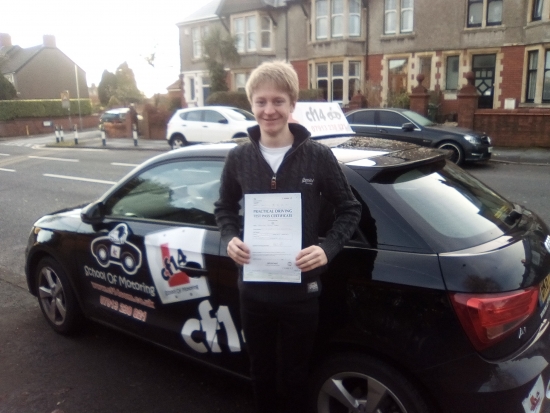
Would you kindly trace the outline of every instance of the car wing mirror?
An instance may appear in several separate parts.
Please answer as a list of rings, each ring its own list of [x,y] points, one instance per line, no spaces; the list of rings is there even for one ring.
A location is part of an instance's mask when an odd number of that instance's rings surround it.
[[[105,215],[104,210],[104,204],[100,201],[96,201],[91,203],[84,207],[81,211],[81,218],[83,222],[89,224],[94,225],[92,224],[97,224],[103,221]]]
[[[402,130],[407,131],[411,131],[415,129],[415,126],[411,123],[404,123],[402,126]]]
[[[226,119],[221,119],[217,121],[219,122],[217,123],[224,124],[228,124],[228,120]]]

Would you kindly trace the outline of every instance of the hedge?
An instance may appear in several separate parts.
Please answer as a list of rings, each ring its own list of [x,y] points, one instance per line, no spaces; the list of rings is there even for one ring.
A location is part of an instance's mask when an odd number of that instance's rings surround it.
[[[6,100],[0,101],[0,121],[7,121],[22,118],[45,118],[68,116],[69,110],[62,107],[61,99],[45,99],[43,100]],[[90,115],[93,111],[90,99],[80,99],[80,109],[78,99],[70,99],[70,115]]]

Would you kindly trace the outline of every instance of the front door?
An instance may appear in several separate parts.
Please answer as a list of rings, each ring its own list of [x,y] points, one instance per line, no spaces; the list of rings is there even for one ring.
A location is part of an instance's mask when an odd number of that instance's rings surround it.
[[[477,55],[473,56],[472,69],[475,76],[475,85],[480,94],[478,101],[478,108],[493,108],[494,84],[495,75],[496,55],[494,54],[490,54],[486,55]]]

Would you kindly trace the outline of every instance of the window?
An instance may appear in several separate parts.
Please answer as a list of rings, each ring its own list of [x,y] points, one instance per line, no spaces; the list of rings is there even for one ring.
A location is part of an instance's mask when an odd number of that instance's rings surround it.
[[[192,77],[189,80],[189,90],[190,100],[193,101],[195,100],[195,79],[196,78]]]
[[[314,8],[313,13],[315,17],[315,39],[322,40],[332,38],[359,37],[361,34],[361,0],[317,0],[311,4]]]
[[[403,123],[409,123],[409,120],[403,116],[395,112],[384,110],[378,112],[379,118],[378,125],[386,127],[393,127],[401,130]]]
[[[342,61],[327,63],[317,63],[313,72],[315,76],[312,83],[316,88],[321,90],[323,99],[347,104],[356,93],[360,90],[361,78],[361,61]]]
[[[233,18],[233,34],[236,39],[236,48],[239,53],[254,52],[258,50],[258,35],[259,33],[260,48],[263,50],[270,50],[272,42],[271,38],[272,26],[271,19],[267,16],[261,16],[256,14]]]
[[[538,55],[538,51],[530,51],[528,54],[527,82],[526,87],[526,102],[535,102],[536,85],[537,77]]]
[[[388,81],[388,100],[396,96],[406,92],[408,88],[407,78],[408,68],[408,63],[407,59],[390,59],[388,63],[389,72]]]
[[[431,90],[431,66],[432,60],[431,56],[425,56],[419,58],[419,73],[424,75],[424,79],[422,84],[426,89]]]
[[[467,27],[482,27],[502,24],[502,8],[503,4],[502,0],[468,0],[468,18]]]
[[[527,51],[526,76],[525,102],[539,104],[543,103],[546,104],[550,103],[550,49],[546,49],[540,46]]]
[[[532,16],[532,21],[537,21],[542,19],[543,1],[544,0],[533,0],[532,5],[533,3]]]
[[[192,39],[192,51],[194,59],[198,59],[202,58],[203,54],[202,40],[205,38],[208,33],[208,26],[203,26],[199,27],[193,27],[191,31]]]
[[[204,122],[215,123],[228,123],[226,118],[218,112],[214,110],[205,110],[203,113],[204,118]]]
[[[446,82],[445,89],[451,91],[458,90],[459,70],[459,56],[448,56],[446,62]]]
[[[409,33],[413,31],[414,0],[385,0],[385,15],[384,19],[385,25],[384,30],[384,34],[392,34]]]
[[[202,111],[200,110],[193,110],[195,111],[185,112],[180,114],[180,117],[184,120],[191,121],[195,121],[199,122],[202,121]]]
[[[220,179],[223,163],[214,161],[181,161],[156,166],[131,179],[108,199],[105,204],[106,214],[110,216],[128,218],[168,221],[189,224],[215,226],[214,209],[214,202],[219,198],[219,191]]]
[[[237,91],[241,91],[241,92],[245,91],[246,81],[247,83],[248,77],[249,75],[245,73],[236,73],[235,76],[235,90]]]

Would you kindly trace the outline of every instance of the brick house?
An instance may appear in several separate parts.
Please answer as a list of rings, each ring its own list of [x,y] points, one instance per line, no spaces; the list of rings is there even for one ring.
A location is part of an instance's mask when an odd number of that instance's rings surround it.
[[[49,35],[43,35],[43,44],[27,48],[23,48],[12,44],[10,35],[6,33],[0,33],[0,53],[2,57],[0,65],[0,71],[15,87],[18,99],[60,99],[60,93],[65,90],[69,91],[70,98],[75,99],[78,95],[82,98],[89,98],[89,95],[85,72],[78,66],[56,46],[55,36]]]
[[[463,75],[471,70],[474,74],[474,83],[479,93],[475,124],[476,129],[490,129],[500,125],[501,144],[509,144],[508,139],[519,139],[517,133],[504,138],[507,130],[518,130],[517,125],[534,123],[532,133],[550,136],[550,0],[442,0],[437,3],[437,18],[432,0],[214,0],[179,24],[181,65],[185,89],[185,98],[190,105],[203,105],[208,91],[208,74],[202,60],[201,39],[212,25],[221,27],[235,37],[241,59],[240,64],[227,68],[230,90],[242,90],[250,72],[263,60],[280,59],[290,61],[298,72],[301,88],[320,88],[326,100],[339,102],[345,108],[354,94],[360,91],[366,96],[370,107],[391,105],[399,95],[409,94],[417,84],[416,75],[424,74],[423,85],[430,91],[431,99],[441,119],[454,119],[458,110],[457,93],[467,82]],[[530,142],[524,139],[522,143],[550,146],[550,137]]]

